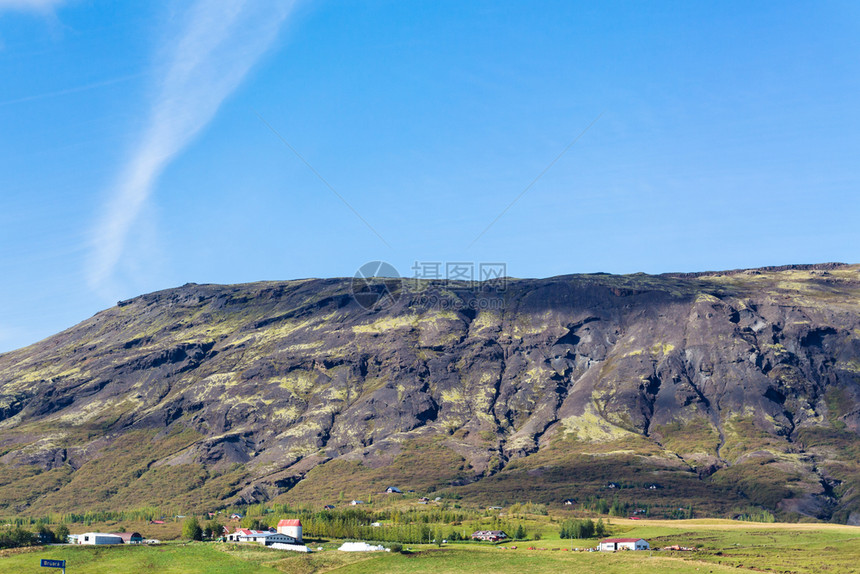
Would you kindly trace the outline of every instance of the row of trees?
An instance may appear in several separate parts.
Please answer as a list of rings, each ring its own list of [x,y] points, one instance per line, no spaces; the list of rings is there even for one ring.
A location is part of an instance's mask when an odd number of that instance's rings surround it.
[[[753,506],[749,506],[732,517],[738,520],[767,523],[772,523],[776,521],[774,515],[767,510]]]
[[[57,527],[56,531],[53,531],[45,525],[41,523],[35,532],[23,528],[19,526],[11,526],[0,530],[0,548],[14,548],[31,546],[55,542],[65,542],[69,534],[69,530],[64,524]]]
[[[167,516],[172,516],[180,511],[171,509],[161,509],[154,507],[143,507],[132,510],[108,511],[88,511],[81,513],[52,513],[39,517],[18,516],[10,518],[3,518],[4,522],[20,527],[44,524],[81,524],[88,525],[94,523],[133,521],[147,521]]]
[[[521,524],[515,525],[496,516],[489,521],[476,513],[477,519],[466,525],[456,519],[445,526],[429,524],[418,520],[408,523],[389,522],[381,526],[371,526],[385,513],[372,513],[365,510],[351,508],[340,511],[303,512],[299,514],[305,536],[344,539],[358,539],[407,544],[448,540],[453,541],[470,540],[472,531],[478,529],[503,530],[515,539],[540,539],[540,530],[528,530]],[[221,524],[213,519],[204,525],[195,517],[189,517],[183,524],[182,537],[191,540],[200,540],[220,537],[222,529]],[[243,527],[262,531],[276,523],[282,515],[273,513],[268,517],[244,517],[241,523]],[[464,518],[463,514],[437,518]],[[411,513],[405,512],[400,515],[401,521]]]
[[[590,519],[572,519],[563,522],[560,531],[560,538],[565,539],[582,539],[598,537],[604,537],[607,532],[606,527],[601,518],[596,523]]]
[[[375,521],[387,521],[398,524],[422,523],[426,524],[439,523],[453,523],[476,519],[486,516],[488,512],[481,510],[474,510],[452,509],[434,505],[421,508],[395,509],[388,509],[369,511],[359,507],[349,507],[344,509],[319,511],[315,509],[301,508],[293,508],[283,504],[276,504],[269,508],[263,508],[259,506],[249,507],[244,515],[246,519],[253,517],[268,519],[272,517],[300,517],[304,523],[305,517],[323,520],[334,520],[340,517],[355,518],[368,524]]]

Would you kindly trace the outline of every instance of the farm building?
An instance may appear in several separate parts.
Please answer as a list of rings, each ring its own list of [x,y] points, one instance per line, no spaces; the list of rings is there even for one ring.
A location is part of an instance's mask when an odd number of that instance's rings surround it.
[[[470,537],[475,540],[494,541],[502,540],[508,538],[508,535],[503,531],[478,530],[474,532]]]
[[[300,519],[283,519],[278,522],[277,529],[277,533],[286,535],[295,539],[300,545],[302,542],[302,525]]]
[[[364,501],[358,500],[353,500],[349,503],[353,506],[364,504]]]
[[[112,535],[121,537],[124,544],[139,544],[143,543],[143,537],[139,533],[135,532],[129,532],[127,533],[112,533]]]
[[[91,532],[78,535],[77,544],[88,545],[124,544],[123,538],[117,534]]]
[[[237,528],[234,532],[227,534],[226,539],[230,542],[239,542],[239,536],[244,535],[248,535],[256,531],[249,529]]]
[[[610,538],[599,541],[599,551],[635,550],[649,550],[650,546],[648,542],[643,539],[631,538]]]
[[[398,488],[393,486],[389,486],[386,490],[385,492],[389,494],[393,494],[394,493],[398,494],[402,494],[402,490]]]
[[[288,544],[296,544],[297,540],[293,537],[281,533],[266,531],[262,531],[240,528],[226,537],[229,542],[247,542],[260,544],[265,546],[269,546],[275,543]]]

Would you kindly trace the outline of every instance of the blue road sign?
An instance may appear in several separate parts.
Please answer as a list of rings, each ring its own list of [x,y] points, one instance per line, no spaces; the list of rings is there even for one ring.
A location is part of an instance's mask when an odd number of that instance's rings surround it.
[[[41,559],[41,567],[58,568],[65,568],[65,560],[61,560]]]

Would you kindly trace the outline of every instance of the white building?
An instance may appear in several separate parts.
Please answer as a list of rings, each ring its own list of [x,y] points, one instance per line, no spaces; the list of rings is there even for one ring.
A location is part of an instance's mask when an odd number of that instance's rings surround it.
[[[90,545],[121,544],[125,542],[121,536],[114,534],[90,532],[78,535],[77,540],[77,544]]]
[[[599,550],[602,551],[612,552],[620,550],[649,550],[650,546],[648,542],[643,539],[629,538],[610,538],[599,541]]]
[[[293,537],[280,533],[268,531],[260,531],[240,528],[227,536],[227,540],[231,542],[247,542],[260,544],[265,546],[269,546],[275,543],[288,544],[296,544],[298,541]]]
[[[302,543],[302,525],[300,519],[283,519],[278,522],[277,528],[277,532],[292,537],[300,544]]]

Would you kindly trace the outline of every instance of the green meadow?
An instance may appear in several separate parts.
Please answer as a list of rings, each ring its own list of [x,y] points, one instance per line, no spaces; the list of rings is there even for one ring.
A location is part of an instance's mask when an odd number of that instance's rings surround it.
[[[823,524],[745,523],[719,520],[662,521],[645,520],[635,524],[616,524],[611,527],[613,536],[643,537],[655,548],[676,545],[697,548],[693,551],[656,551],[606,553],[574,551],[570,548],[594,547],[597,540],[562,540],[548,528],[543,539],[538,541],[499,545],[468,543],[405,546],[406,552],[346,553],[335,550],[341,542],[332,540],[309,544],[313,549],[322,546],[323,550],[308,554],[298,554],[254,546],[207,542],[171,542],[154,546],[127,546],[105,547],[60,546],[4,551],[0,556],[0,573],[51,572],[38,566],[42,558],[66,560],[68,574],[134,573],[147,572],[215,574],[261,572],[307,574],[335,571],[339,573],[511,573],[598,572],[606,574],[734,572],[823,573],[860,573],[860,527]]]

